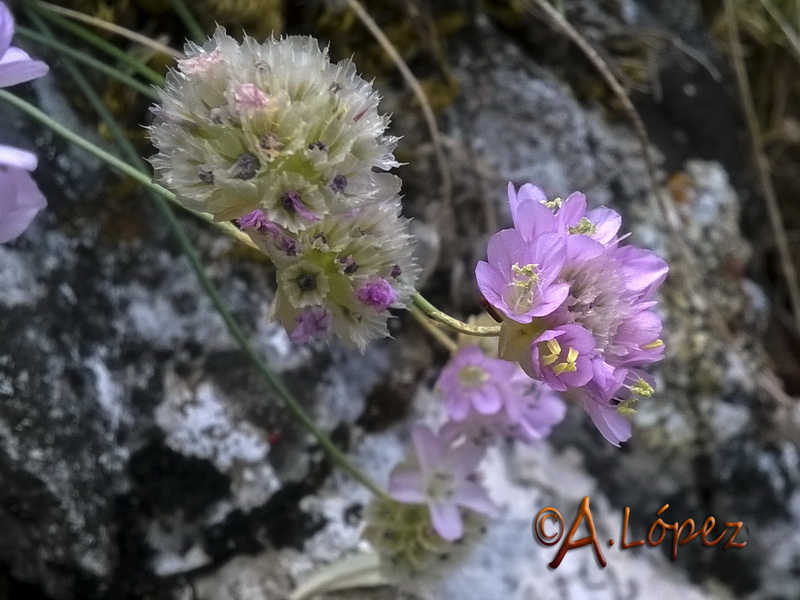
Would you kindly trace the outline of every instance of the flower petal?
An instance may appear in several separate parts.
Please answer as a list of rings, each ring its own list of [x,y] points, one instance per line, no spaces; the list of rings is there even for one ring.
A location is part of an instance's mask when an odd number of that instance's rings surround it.
[[[627,441],[631,436],[631,425],[627,418],[622,415],[612,405],[602,405],[587,397],[585,397],[583,401],[584,408],[601,434],[613,445],[619,447],[621,442]]]
[[[20,169],[10,168],[4,171],[0,168],[0,188],[2,192],[0,196],[0,244],[13,240],[24,232],[37,214],[46,204],[46,200],[27,171]]]
[[[41,61],[31,59],[23,50],[15,47],[10,47],[0,59],[0,88],[7,87],[32,80],[41,77],[47,73],[49,69],[47,65]]]
[[[431,472],[440,463],[443,453],[443,445],[439,438],[426,425],[417,424],[412,429],[411,434],[413,445],[423,473]]]
[[[33,171],[37,166],[38,161],[36,155],[27,151],[13,147],[0,145],[0,166],[14,167],[28,171]]]
[[[483,486],[478,483],[470,481],[465,481],[457,489],[452,499],[457,504],[471,509],[477,512],[490,516],[496,512],[497,508],[487,493]]]
[[[458,507],[452,503],[438,502],[429,504],[431,514],[433,527],[440,536],[446,540],[453,541],[460,539],[463,535],[463,524]]]
[[[390,475],[387,490],[390,496],[399,501],[407,503],[423,503],[427,500],[424,491],[424,481],[422,473],[416,471],[400,470],[396,470]]]

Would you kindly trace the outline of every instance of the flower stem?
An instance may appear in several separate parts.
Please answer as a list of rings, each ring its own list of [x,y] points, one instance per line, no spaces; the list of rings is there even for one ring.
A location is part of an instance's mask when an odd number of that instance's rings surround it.
[[[426,314],[419,307],[412,303],[408,308],[409,311],[418,323],[435,339],[452,354],[456,353],[458,349],[457,343],[445,333],[442,329],[438,328]]]
[[[456,332],[478,337],[495,337],[500,335],[500,326],[477,326],[468,324],[461,321],[450,316],[436,308],[428,301],[418,293],[413,296],[413,303],[417,307],[439,326],[450,330]]]
[[[5,100],[23,111],[69,141],[77,145],[113,167],[141,182],[143,178],[147,181],[147,186],[151,191],[157,208],[167,223],[197,275],[200,283],[228,330],[243,352],[256,368],[259,373],[301,425],[313,436],[335,463],[379,497],[385,497],[386,493],[365,474],[352,464],[344,454],[314,423],[280,378],[267,365],[250,344],[245,333],[229,311],[216,288],[207,275],[195,249],[166,200],[174,195],[148,180],[147,175],[64,127],[25,101],[0,88],[0,99]],[[135,152],[124,137],[129,152]]]

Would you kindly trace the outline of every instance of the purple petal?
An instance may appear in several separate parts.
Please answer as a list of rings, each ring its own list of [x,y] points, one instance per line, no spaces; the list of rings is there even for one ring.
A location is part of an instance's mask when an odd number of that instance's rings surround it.
[[[516,229],[506,229],[498,232],[491,237],[487,246],[487,255],[488,263],[502,271],[507,270],[515,263],[527,264],[527,244],[520,234]]]
[[[27,171],[14,168],[9,168],[5,170],[0,169],[0,219],[0,243],[4,243],[14,239],[25,231],[39,211],[46,206],[46,200]]]
[[[602,254],[605,248],[600,242],[584,235],[570,235],[566,241],[566,246],[567,262],[572,265],[593,259]]]
[[[437,436],[425,425],[417,424],[412,428],[411,435],[414,448],[423,472],[431,472],[441,462],[443,451],[443,445]]]
[[[537,304],[537,308],[529,313],[531,316],[538,317],[549,315],[557,309],[568,298],[570,291],[570,285],[565,283],[561,283],[550,286],[543,291]]]
[[[423,503],[427,500],[424,491],[424,482],[422,473],[415,471],[396,470],[390,476],[387,488],[389,495],[393,498],[401,502],[412,503]]]
[[[619,447],[620,443],[628,440],[631,436],[631,425],[629,421],[617,411],[615,407],[608,405],[602,405],[587,397],[583,401],[584,408],[601,434],[613,445]]]
[[[616,255],[621,262],[621,269],[626,281],[626,288],[635,293],[642,293],[646,299],[664,280],[668,272],[668,266],[666,262],[651,251],[641,249],[634,246],[623,246],[618,249]]]
[[[6,6],[4,2],[0,2],[0,56],[1,58],[8,48],[9,48],[14,31],[14,23],[13,18],[9,10]]]
[[[36,60],[32,60],[25,52],[18,48],[10,47],[0,59],[0,88],[8,87],[35,79],[44,75],[48,72],[49,68],[44,62]]]
[[[589,221],[594,224],[596,231],[591,237],[597,241],[604,245],[608,244],[616,235],[621,227],[622,219],[620,215],[615,211],[606,207],[599,207],[588,212],[586,216]]]
[[[567,227],[576,225],[585,214],[587,206],[585,194],[578,192],[573,192],[564,201],[558,212],[558,217],[559,225],[564,231]]]
[[[469,481],[465,481],[457,489],[452,499],[457,504],[471,509],[477,512],[490,516],[496,512],[497,508],[487,493],[483,486],[478,483]]]
[[[8,146],[0,145],[0,166],[14,167],[28,171],[32,171],[36,169],[38,161],[37,156],[30,152],[20,149]]]
[[[526,241],[531,241],[542,234],[555,232],[556,226],[556,218],[552,211],[543,204],[537,201],[527,201],[518,205],[516,209],[512,209],[512,216],[515,227]]]
[[[433,527],[440,536],[446,540],[451,541],[455,541],[463,536],[463,524],[460,513],[456,505],[452,503],[439,502],[430,504],[430,508]]]
[[[445,408],[448,416],[455,421],[461,421],[465,419],[470,411],[470,402],[462,395],[448,395],[445,402]]]
[[[443,462],[448,466],[450,471],[458,478],[465,478],[472,474],[475,470],[485,454],[485,448],[469,442],[467,442],[459,446],[450,450],[445,456]]]
[[[496,389],[484,389],[475,391],[472,396],[472,404],[479,413],[487,415],[499,412],[503,405],[502,399],[500,398],[499,393]]]

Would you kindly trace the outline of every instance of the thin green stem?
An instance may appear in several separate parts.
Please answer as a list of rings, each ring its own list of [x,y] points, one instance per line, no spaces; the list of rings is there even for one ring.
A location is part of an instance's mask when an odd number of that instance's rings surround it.
[[[16,32],[26,38],[54,49],[64,56],[80,62],[92,68],[120,81],[151,100],[157,101],[159,97],[155,89],[141,82],[111,66],[65,44],[53,38],[38,33],[22,25],[16,25]]]
[[[199,24],[190,10],[183,0],[169,0],[171,6],[176,14],[184,24],[194,41],[198,43],[201,43],[206,40],[208,36],[204,30]]]
[[[500,333],[500,326],[476,326],[465,323],[448,315],[436,308],[428,301],[418,293],[413,296],[413,303],[435,322],[439,325],[452,331],[478,337],[497,337]]]
[[[143,63],[138,59],[82,26],[67,19],[49,10],[44,9],[39,3],[27,0],[24,4],[58,27],[68,32],[111,57],[115,58],[121,63],[148,80],[155,85],[163,85],[164,77],[160,74]]]
[[[274,374],[250,344],[245,333],[227,308],[218,291],[207,275],[197,253],[188,237],[166,201],[172,194],[166,190],[157,193],[156,189],[161,187],[148,185],[149,189],[154,192],[153,197],[157,208],[169,226],[199,279],[201,285],[232,336],[236,341],[242,351],[254,365],[259,373],[302,426],[311,434],[334,461],[354,478],[378,496],[387,496],[379,486],[352,464],[344,454],[315,424],[278,376]],[[84,139],[61,125],[28,103],[4,90],[0,89],[0,99],[5,100],[23,111],[69,141],[88,151],[111,166],[140,181],[148,177],[132,166]],[[134,152],[123,135],[124,146],[129,148],[128,152]]]

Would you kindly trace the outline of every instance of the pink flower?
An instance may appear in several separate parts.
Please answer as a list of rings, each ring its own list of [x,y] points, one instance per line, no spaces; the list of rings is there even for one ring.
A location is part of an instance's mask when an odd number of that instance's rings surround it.
[[[494,513],[495,507],[485,490],[477,481],[475,470],[483,455],[484,447],[468,442],[453,447],[443,436],[435,434],[425,425],[415,425],[411,434],[418,464],[417,470],[399,466],[391,474],[388,487],[389,495],[403,503],[426,503],[431,513],[433,527],[440,536],[450,542],[463,537],[463,522],[459,507],[464,507],[488,515]]]
[[[395,291],[391,284],[385,279],[381,278],[368,282],[360,287],[356,293],[358,300],[377,311],[383,311],[396,301],[397,296]]]

